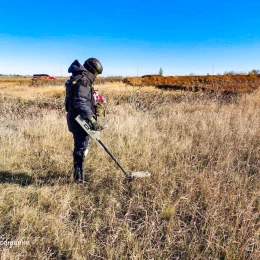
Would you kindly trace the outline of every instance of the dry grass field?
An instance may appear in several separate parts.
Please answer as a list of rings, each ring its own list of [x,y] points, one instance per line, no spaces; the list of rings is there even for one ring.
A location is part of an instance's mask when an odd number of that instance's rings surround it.
[[[137,88],[118,83],[99,85],[95,87],[108,99],[108,107],[106,117],[99,118],[106,128],[102,133],[102,140],[108,147],[127,171],[148,170],[151,174],[150,178],[127,182],[120,170],[105,152],[95,142],[90,142],[89,153],[85,160],[85,170],[90,174],[87,185],[77,185],[72,182],[72,136],[67,129],[63,106],[64,86],[34,86],[13,83],[0,83],[0,245],[1,259],[71,259],[75,260],[92,259],[166,259],[229,260],[260,259],[260,95],[259,91],[225,99],[221,96],[211,93],[161,90],[150,87]]]

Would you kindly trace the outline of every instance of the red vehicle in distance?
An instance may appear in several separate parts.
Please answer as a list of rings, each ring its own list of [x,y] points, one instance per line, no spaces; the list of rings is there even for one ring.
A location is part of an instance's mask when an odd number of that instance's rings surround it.
[[[56,80],[56,77],[48,75],[49,74],[34,74],[32,78],[34,81],[34,79],[45,80]]]

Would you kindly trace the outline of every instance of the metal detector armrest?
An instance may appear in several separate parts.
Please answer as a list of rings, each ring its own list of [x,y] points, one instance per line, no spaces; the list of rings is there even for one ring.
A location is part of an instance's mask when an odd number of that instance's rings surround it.
[[[100,131],[95,131],[91,129],[91,123],[86,120],[79,115],[75,118],[75,119],[87,133],[92,139],[96,141],[100,140]]]

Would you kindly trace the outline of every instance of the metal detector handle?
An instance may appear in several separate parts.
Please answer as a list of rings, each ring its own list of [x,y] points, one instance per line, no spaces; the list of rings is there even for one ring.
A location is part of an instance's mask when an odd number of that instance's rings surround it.
[[[100,131],[96,131],[92,130],[92,126],[90,122],[86,120],[79,115],[74,119],[79,123],[79,124],[87,133],[92,139],[96,141],[99,140],[100,136]]]
[[[124,173],[126,177],[129,177],[129,173],[128,175],[126,172],[122,167],[117,160],[112,154],[109,150],[104,144],[101,140],[96,140],[109,155],[114,161],[122,171]]]

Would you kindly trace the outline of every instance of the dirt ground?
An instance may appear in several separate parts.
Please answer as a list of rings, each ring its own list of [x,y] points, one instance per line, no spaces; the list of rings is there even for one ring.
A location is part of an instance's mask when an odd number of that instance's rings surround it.
[[[237,92],[242,93],[247,92],[251,92],[259,88],[260,84],[260,75],[230,75],[196,76],[166,76],[166,77],[158,75],[147,75],[142,77],[133,77],[124,79],[124,83],[129,85],[136,86],[154,86],[158,88],[167,89],[180,89],[184,90],[197,91],[201,90],[203,91],[207,90],[211,91],[228,92]]]

